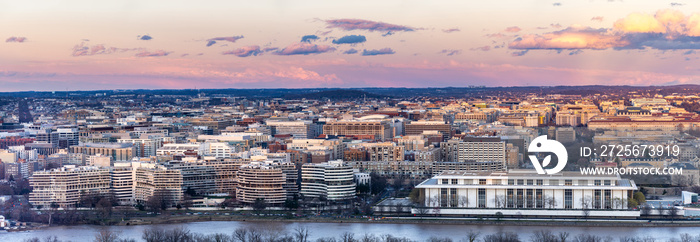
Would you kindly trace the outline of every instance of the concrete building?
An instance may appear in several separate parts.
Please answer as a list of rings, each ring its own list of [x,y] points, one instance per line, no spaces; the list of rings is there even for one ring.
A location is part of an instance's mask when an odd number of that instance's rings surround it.
[[[555,136],[556,140],[562,143],[568,143],[576,141],[576,134],[575,130],[571,127],[561,127],[556,129],[556,132]]]
[[[457,140],[451,140],[447,142],[442,142],[441,147],[444,160],[450,162],[458,162],[475,161],[479,162],[484,161],[500,161],[505,163],[506,159],[506,142],[502,141],[497,137],[471,137],[468,142]]]
[[[272,128],[272,135],[283,135],[287,134],[292,136],[295,139],[308,139],[315,138],[315,129],[311,126],[316,126],[312,122],[308,120],[290,121],[279,121],[269,120],[265,123]]]
[[[362,145],[367,149],[369,156],[369,161],[401,161],[405,160],[404,153],[404,146],[398,146],[394,143],[390,142],[384,142],[382,143],[363,143]]]
[[[356,187],[354,180],[353,167],[344,164],[342,160],[337,160],[319,164],[303,164],[301,174],[301,193],[306,197],[312,198],[319,197],[324,197],[329,200],[347,200],[355,197]]]
[[[405,125],[405,131],[406,135],[421,135],[425,131],[437,131],[441,133],[443,137],[443,140],[448,140],[451,136],[451,126],[442,121],[416,121]]]
[[[434,177],[423,182],[416,187],[420,192],[419,198],[423,206],[431,209],[413,209],[413,213],[445,215],[490,216],[500,213],[504,216],[516,216],[603,217],[638,217],[640,212],[628,209],[627,200],[637,188],[633,180],[622,179],[618,176],[603,176],[583,175],[578,172],[561,172],[555,175],[540,175],[531,170],[512,170],[508,172],[478,172],[446,171]]]
[[[94,143],[84,143],[79,145],[70,147],[70,153],[78,153],[86,155],[94,155],[101,154],[105,156],[110,156],[113,161],[130,161],[134,156],[135,150],[132,144],[124,143],[108,143],[104,144]]]
[[[114,195],[118,202],[122,205],[134,205],[140,203],[144,203],[150,198],[155,195],[162,196],[169,206],[174,206],[182,200],[182,188],[183,180],[180,171],[166,168],[164,166],[151,163],[133,162],[120,162],[114,164],[110,171],[111,175],[111,188]]]
[[[287,197],[284,187],[286,182],[286,177],[281,169],[270,164],[266,164],[261,162],[253,162],[247,165],[241,166],[238,172],[238,184],[236,192],[236,197],[239,202],[246,204],[251,204],[255,203],[257,199],[262,199],[266,204],[273,205],[280,205],[284,203]]]
[[[79,167],[71,166],[66,166],[48,171],[36,171],[29,179],[30,186],[33,187],[33,191],[29,194],[29,201],[35,206],[40,206],[49,207],[53,204],[62,207],[75,207],[80,201],[81,194],[91,193],[94,194],[107,194],[110,190],[110,173],[109,168],[102,167],[86,166]]]
[[[327,135],[342,136],[348,136],[369,137],[376,140],[387,140],[391,138],[392,132],[390,125],[387,121],[373,121],[351,120],[344,120],[342,121],[333,121],[328,123],[323,126],[323,134]]]
[[[162,139],[118,139],[117,142],[120,143],[127,143],[131,144],[134,148],[134,157],[147,157],[156,156],[158,148],[162,147]]]

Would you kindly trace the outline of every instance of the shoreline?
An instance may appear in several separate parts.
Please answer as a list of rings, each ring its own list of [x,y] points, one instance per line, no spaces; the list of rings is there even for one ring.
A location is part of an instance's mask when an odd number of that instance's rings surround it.
[[[483,220],[459,218],[429,218],[423,219],[411,217],[386,217],[382,219],[372,220],[364,218],[262,218],[230,216],[177,216],[173,217],[169,216],[161,216],[157,217],[139,218],[121,222],[112,226],[156,225],[154,224],[179,224],[199,222],[220,221],[265,222],[304,223],[371,223],[394,224],[422,224],[445,225],[492,225],[515,226],[551,226],[576,227],[607,227],[611,226],[624,227],[700,227],[700,221],[696,220],[678,220],[674,221],[658,220],[653,220],[649,222],[645,220],[617,221],[563,221],[554,219],[546,220],[530,220],[526,219],[516,220]]]

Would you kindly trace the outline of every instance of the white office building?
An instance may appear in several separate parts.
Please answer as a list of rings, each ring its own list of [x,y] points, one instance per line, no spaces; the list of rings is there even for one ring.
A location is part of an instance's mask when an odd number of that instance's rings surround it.
[[[562,172],[552,175],[539,175],[533,170],[512,170],[507,172],[481,172],[445,171],[438,175],[421,183],[416,187],[420,192],[419,200],[423,201],[421,205],[411,211],[416,214],[433,214],[451,216],[494,216],[498,215],[509,216],[528,216],[613,217],[638,217],[641,212],[628,209],[627,202],[637,188],[633,180],[622,179],[618,176],[583,175],[578,172]]]
[[[301,173],[302,178],[301,187],[301,193],[306,197],[320,197],[324,196],[329,200],[345,200],[354,198],[356,191],[356,186],[354,180],[353,182],[354,175],[352,166],[345,165],[342,160],[336,160],[323,163],[308,163],[303,165]]]

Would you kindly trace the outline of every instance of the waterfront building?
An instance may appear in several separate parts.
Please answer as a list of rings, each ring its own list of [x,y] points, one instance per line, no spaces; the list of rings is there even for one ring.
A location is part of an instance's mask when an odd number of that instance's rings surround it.
[[[241,166],[238,172],[238,184],[236,192],[236,197],[239,202],[246,204],[254,204],[258,199],[262,199],[266,204],[275,205],[280,205],[284,203],[287,197],[286,192],[284,188],[286,180],[285,175],[281,169],[270,164],[259,162],[253,162],[249,164]]]
[[[420,213],[453,216],[495,216],[499,213],[504,216],[534,216],[585,217],[589,216],[598,217],[638,217],[641,212],[629,209],[627,202],[632,196],[637,187],[634,181],[617,176],[589,175],[583,175],[578,172],[562,172],[552,175],[541,175],[532,170],[511,170],[507,172],[481,172],[445,171],[434,177],[427,180],[416,186],[419,191],[419,199],[422,206],[418,209],[414,209],[412,213]]]
[[[317,164],[303,164],[301,172],[301,193],[306,197],[314,198],[315,197],[324,197],[329,200],[346,200],[354,198],[356,187],[354,180],[353,167],[348,165],[344,164],[342,160],[335,160]]]

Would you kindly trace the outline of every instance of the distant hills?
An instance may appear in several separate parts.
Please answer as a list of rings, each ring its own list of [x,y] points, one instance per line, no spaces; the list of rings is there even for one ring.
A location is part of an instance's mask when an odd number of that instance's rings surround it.
[[[360,99],[364,98],[373,99],[382,99],[391,97],[386,95],[381,95],[359,90],[347,89],[337,89],[333,90],[329,90],[309,93],[299,94],[292,94],[283,97],[286,99],[331,99],[335,100],[342,99],[340,100],[351,99]]]
[[[375,88],[371,87],[361,88],[325,88],[273,89],[158,89],[154,90],[146,89],[120,90],[70,91],[38,92],[29,91],[19,92],[0,92],[0,97],[9,98],[41,97],[74,98],[121,96],[154,96],[158,95],[179,96],[196,96],[202,94],[212,97],[239,97],[253,99],[285,98],[290,99],[346,99],[369,98],[367,99],[442,97],[467,98],[471,97],[480,98],[491,96],[505,96],[520,97],[534,94],[541,95],[554,94],[577,95],[617,95],[622,96],[630,94],[656,94],[667,95],[675,93],[682,94],[700,94],[700,85],[648,86],[616,86],[590,85],[588,86],[526,86],[504,87],[485,87],[481,86],[469,87],[444,87],[422,88]]]

